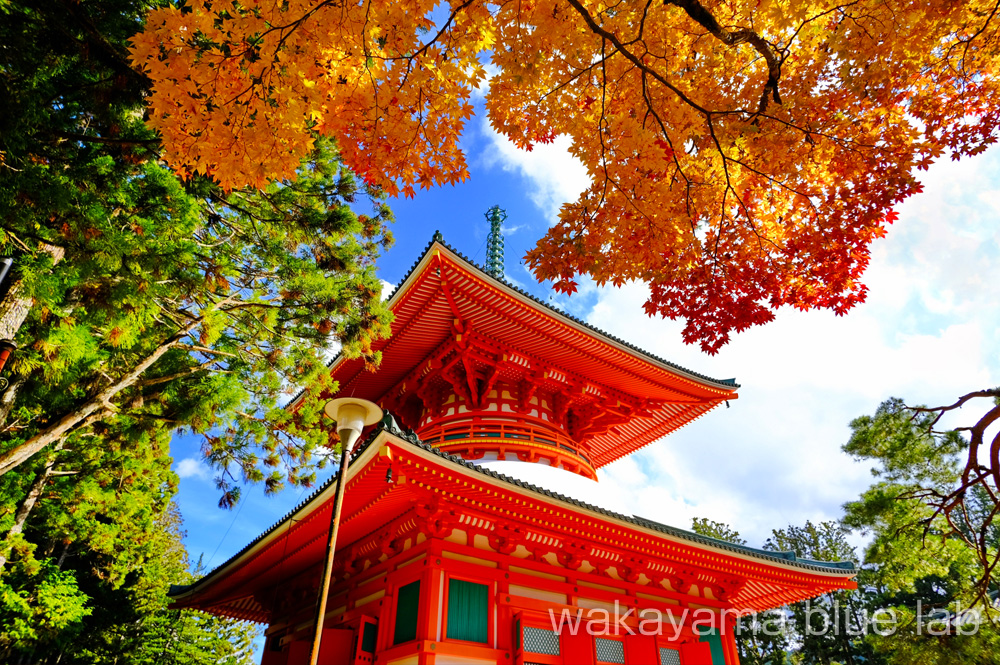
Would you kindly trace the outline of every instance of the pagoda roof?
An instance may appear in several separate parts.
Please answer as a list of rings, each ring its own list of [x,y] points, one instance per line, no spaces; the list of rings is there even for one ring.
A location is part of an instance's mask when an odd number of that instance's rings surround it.
[[[752,581],[731,600],[747,610],[759,611],[815,596],[832,589],[852,588],[856,570],[853,562],[824,562],[800,558],[793,552],[776,552],[727,542],[643,518],[617,513],[481,467],[421,442],[413,432],[403,432],[389,415],[368,434],[368,438],[352,455],[338,550],[371,534],[413,507],[413,497],[404,489],[420,482],[388,487],[380,467],[393,464],[376,453],[390,443],[398,450],[397,464],[407,457],[457,499],[456,489],[476,499],[470,502],[482,506],[483,487],[472,481],[487,483],[520,496],[520,515],[539,508],[558,524],[544,504],[554,505],[607,525],[643,543],[651,543],[673,556],[712,564],[722,572],[736,569]],[[295,508],[224,563],[193,584],[171,587],[169,595],[179,607],[191,607],[240,619],[266,622],[265,609],[247,590],[259,585],[259,579],[283,568],[289,576],[321,560],[329,521],[328,513],[336,484],[334,475]],[[354,519],[365,513],[365,519]]]
[[[435,244],[439,245],[481,276],[499,283],[514,291],[522,297],[565,319],[637,354],[682,373],[708,383],[735,389],[740,387],[735,378],[717,379],[696,372],[662,358],[603,330],[548,303],[502,277],[491,274],[482,266],[477,264],[445,241],[440,231],[435,231],[432,239],[425,248],[423,254],[411,266],[409,270],[387,299],[390,303],[403,288],[412,275],[417,272],[424,258],[430,255]]]
[[[363,360],[339,355],[330,363],[330,373],[339,383],[339,394],[349,394],[378,402],[385,408],[400,413],[394,400],[418,382],[431,358],[457,336],[472,337],[497,357],[513,357],[519,372],[537,360],[543,381],[562,381],[570,394],[621,408],[613,425],[589,434],[586,442],[594,468],[599,468],[674,431],[727,400],[736,399],[738,386],[734,379],[719,380],[694,372],[636,347],[546,303],[505,280],[493,276],[445,243],[438,232],[386,301],[394,314],[391,337],[373,343],[373,350],[382,352],[382,361],[376,372],[368,371]],[[299,397],[294,398],[289,406],[294,409]]]

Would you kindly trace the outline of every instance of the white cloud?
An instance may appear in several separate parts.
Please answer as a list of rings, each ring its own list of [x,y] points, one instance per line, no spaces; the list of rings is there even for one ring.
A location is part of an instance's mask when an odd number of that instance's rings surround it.
[[[483,156],[486,167],[499,166],[506,171],[517,173],[526,178],[530,184],[529,197],[543,212],[550,224],[557,222],[560,207],[563,203],[573,201],[590,185],[590,178],[583,164],[569,153],[570,141],[569,136],[559,136],[550,144],[535,144],[532,151],[520,150],[513,143],[493,129],[484,119],[483,130],[489,145]]]
[[[193,458],[186,458],[177,463],[175,470],[180,478],[189,478],[194,477],[203,480],[209,480],[211,477],[211,472],[208,466],[201,460]]]

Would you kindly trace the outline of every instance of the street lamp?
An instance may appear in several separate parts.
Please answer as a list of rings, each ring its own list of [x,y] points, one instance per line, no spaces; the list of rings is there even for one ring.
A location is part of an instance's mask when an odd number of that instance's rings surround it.
[[[0,341],[0,373],[3,370],[9,357],[13,351],[17,349],[17,345],[12,340],[4,339]],[[0,376],[0,393],[4,392],[10,384],[6,377]]]
[[[350,396],[329,401],[324,408],[326,415],[335,421],[342,448],[341,457],[329,531],[326,556],[318,603],[313,641],[310,656],[310,665],[317,665],[335,554],[335,546],[338,532],[350,452],[365,426],[373,425],[382,418],[383,412],[375,403]]]
[[[383,411],[375,404],[366,400],[350,397],[332,399],[326,404],[324,410],[327,416],[337,423],[337,431],[341,441],[349,448],[353,446],[359,437],[363,428],[376,423],[383,417]]]

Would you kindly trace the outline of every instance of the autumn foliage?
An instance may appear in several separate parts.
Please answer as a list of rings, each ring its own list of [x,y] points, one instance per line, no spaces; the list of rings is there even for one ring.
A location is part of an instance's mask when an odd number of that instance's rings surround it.
[[[345,162],[368,183],[395,195],[468,177],[458,138],[472,111],[471,92],[487,82],[485,61],[492,65],[486,104],[492,126],[524,149],[565,134],[593,179],[589,189],[562,210],[560,220],[527,256],[537,276],[554,280],[557,288],[572,292],[581,273],[603,284],[642,280],[651,286],[647,312],[686,320],[685,338],[714,353],[734,332],[768,321],[780,305],[845,312],[866,298],[862,279],[872,241],[885,233],[894,205],[920,189],[913,173],[943,155],[973,155],[993,141],[997,122],[997,7],[993,2],[757,0],[612,3],[589,0],[517,0],[497,4],[468,0],[437,6],[435,0],[190,0],[149,15],[146,31],[134,38],[133,59],[154,80],[150,122],[161,132],[168,161],[182,173],[207,173],[228,189],[290,176],[319,133],[335,138]]]

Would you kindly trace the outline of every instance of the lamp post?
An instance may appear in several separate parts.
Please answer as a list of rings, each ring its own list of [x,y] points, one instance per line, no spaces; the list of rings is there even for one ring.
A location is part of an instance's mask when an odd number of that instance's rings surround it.
[[[0,305],[3,305],[12,283],[11,272],[14,263],[13,259],[8,257],[0,260]],[[0,339],[0,372],[2,372],[8,358],[13,351],[17,349],[16,344],[10,339]],[[8,387],[9,383],[5,377],[0,376],[0,394]],[[10,309],[8,302],[3,311]],[[12,331],[11,337],[14,336]]]
[[[17,349],[17,345],[11,340],[3,339],[5,340],[0,340],[0,372],[2,372],[11,353]],[[4,392],[9,385],[9,381],[6,377],[0,376],[0,393]]]
[[[346,481],[346,476],[350,452],[365,426],[374,424],[382,418],[382,410],[375,404],[366,400],[349,397],[330,400],[324,407],[325,414],[335,421],[342,448],[341,457],[329,531],[325,562],[318,603],[314,635],[310,655],[309,665],[317,665],[335,554],[335,548]]]

